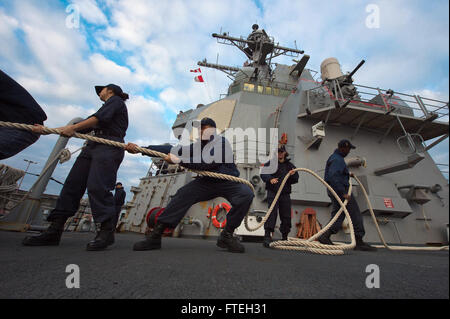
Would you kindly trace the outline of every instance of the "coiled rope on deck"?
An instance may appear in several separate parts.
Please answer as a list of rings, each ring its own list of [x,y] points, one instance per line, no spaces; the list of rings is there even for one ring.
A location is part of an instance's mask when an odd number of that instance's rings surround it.
[[[321,182],[333,195],[341,206],[340,210],[336,214],[332,220],[318,233],[306,240],[289,237],[287,241],[276,241],[271,243],[269,247],[285,250],[292,250],[312,252],[312,253],[330,255],[343,255],[345,250],[352,250],[356,245],[356,240],[352,221],[346,207],[348,201],[347,199],[343,202],[329,184],[324,181],[318,174],[311,170],[304,168],[295,168],[295,172],[304,172],[313,176]],[[325,245],[314,241],[330,228],[343,212],[344,212],[349,222],[351,240],[350,244]],[[248,213],[244,220],[244,224],[247,230],[251,231],[255,231],[264,225],[272,212],[291,173],[288,173],[284,178],[274,199],[271,205],[260,223],[253,228],[250,228],[248,224]],[[351,194],[352,189],[352,185],[351,183],[347,194]]]
[[[347,199],[343,202],[329,184],[325,182],[322,178],[313,171],[303,168],[298,168],[294,171],[308,173],[312,175],[322,183],[332,194],[341,206],[340,210],[336,214],[330,222],[320,231],[306,240],[302,239],[289,237],[287,241],[276,241],[271,243],[270,247],[283,250],[292,250],[312,252],[312,253],[330,255],[343,255],[345,250],[353,249],[356,245],[354,229],[352,221],[346,207],[348,201]],[[351,242],[350,244],[345,244],[325,245],[314,241],[327,231],[332,226],[342,213],[344,212],[349,223]],[[404,251],[438,251],[449,250],[449,246],[435,247],[401,246],[389,246],[385,241],[378,223],[366,190],[361,182],[356,176],[352,176],[356,181],[361,189],[368,204],[369,210],[379,236],[384,248],[391,250]],[[260,223],[253,228],[248,227],[248,215],[244,218],[245,227],[250,231],[254,231],[262,227],[270,215],[290,175],[289,172],[284,178],[281,184],[272,204]],[[348,196],[352,191],[352,184],[350,181],[349,185]]]
[[[311,174],[324,184],[333,195],[341,206],[340,210],[336,214],[332,220],[318,233],[306,240],[289,237],[287,241],[278,241],[270,243],[270,247],[278,249],[289,250],[307,251],[319,254],[338,255],[342,255],[344,250],[353,249],[355,246],[355,236],[353,224],[346,208],[348,200],[342,202],[338,196],[328,184],[314,172],[299,167],[296,171],[305,171]],[[325,245],[315,242],[313,242],[329,229],[339,217],[342,213],[343,210],[349,223],[350,234],[352,243],[348,244]],[[368,205],[369,211],[383,246],[377,246],[377,247],[400,251],[438,251],[449,250],[449,246],[435,247],[403,246],[390,246],[386,243],[378,223],[366,190],[361,182],[356,176],[351,176],[356,180],[362,191],[365,199]],[[287,174],[280,187],[281,190],[284,186],[290,174]],[[274,205],[272,205],[269,210],[263,221],[265,221],[269,216]],[[349,183],[350,186],[348,192],[350,196],[353,183]],[[259,225],[253,229],[257,229],[263,225]],[[274,202],[279,198],[275,197]],[[277,195],[282,192],[278,191]]]
[[[305,172],[312,175],[322,183],[333,195],[341,206],[340,210],[336,214],[332,220],[319,232],[310,238],[306,240],[295,238],[290,238],[286,241],[280,241],[272,242],[270,246],[277,249],[305,251],[318,254],[335,255],[343,255],[345,250],[354,249],[356,242],[353,224],[346,207],[348,200],[342,201],[330,185],[323,180],[320,176],[313,171],[305,168],[296,168],[295,171],[300,172]],[[351,243],[349,244],[325,245],[314,241],[330,228],[342,213],[344,212],[349,223]],[[422,250],[429,251],[448,250],[449,246],[437,247],[423,247],[401,246],[388,246],[383,237],[371,205],[369,198],[365,189],[361,182],[354,176],[362,190],[368,205],[373,220],[381,240],[385,248],[392,250]],[[255,231],[264,225],[273,210],[291,173],[287,173],[282,182],[271,206],[262,220],[256,227],[252,228],[248,226],[248,213],[243,222],[247,230]],[[248,185],[254,191],[253,185],[247,180],[224,174],[215,173],[206,171],[189,170],[199,175],[232,181]],[[126,144],[85,134],[76,133],[72,136],[79,138],[95,142],[125,149]],[[0,121],[0,126],[5,127],[32,131],[34,126],[25,124]],[[164,158],[167,154],[143,148],[137,147],[138,152],[154,157],[159,157]],[[43,126],[43,132],[47,134],[55,134],[60,135],[61,131]],[[347,194],[351,194],[352,187],[352,183],[349,183],[350,186]]]

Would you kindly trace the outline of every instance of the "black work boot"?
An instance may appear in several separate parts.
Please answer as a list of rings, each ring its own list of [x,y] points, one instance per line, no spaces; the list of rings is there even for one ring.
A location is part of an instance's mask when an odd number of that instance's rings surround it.
[[[366,243],[362,240],[362,237],[356,237],[356,245],[354,249],[354,250],[363,251],[377,251],[377,248],[373,247]]]
[[[269,248],[270,248],[270,244],[272,241],[271,232],[267,231],[266,231],[264,236],[263,245],[264,247]]]
[[[146,235],[146,239],[142,241],[138,242],[134,244],[133,249],[135,251],[143,251],[150,250],[161,249],[161,241],[162,235],[164,231],[167,227],[167,225],[159,223],[155,225],[155,227]]]
[[[114,242],[114,228],[111,221],[109,220],[102,223],[101,224],[100,228],[97,232],[95,239],[88,243],[86,249],[89,251],[98,251],[106,249],[108,246],[113,244]]]
[[[23,239],[22,244],[26,246],[55,246],[59,245],[62,234],[64,230],[64,226],[67,219],[65,218],[61,218],[53,220],[51,223],[47,230],[46,230],[41,234],[37,236],[28,236]]]
[[[288,234],[286,233],[287,234],[283,233],[282,236],[282,241],[287,241],[288,239]]]
[[[221,233],[219,237],[217,242],[217,246],[221,248],[227,248],[229,252],[238,253],[242,253],[246,252],[244,247],[237,238],[233,236],[233,233],[226,229],[224,229]]]
[[[320,236],[319,236],[318,240],[321,244],[328,245],[334,245],[332,241],[331,242],[330,237],[332,234],[330,230],[328,230]]]

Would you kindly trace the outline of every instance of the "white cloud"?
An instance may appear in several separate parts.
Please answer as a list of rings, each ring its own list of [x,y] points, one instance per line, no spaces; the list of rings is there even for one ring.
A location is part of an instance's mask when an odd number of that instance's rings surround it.
[[[80,13],[81,18],[85,19],[87,22],[99,25],[102,25],[107,24],[108,21],[106,16],[98,6],[95,0],[72,0],[72,3],[78,6]]]
[[[0,45],[0,59],[3,58],[7,61],[12,59],[17,55],[18,47],[19,49],[19,44],[16,38],[15,32],[19,26],[19,21],[15,18],[8,15],[0,8],[0,38],[6,45]]]
[[[116,41],[106,39],[101,37],[102,36],[97,36],[96,39],[101,49],[105,51],[118,51],[120,50]]]
[[[156,140],[160,138],[164,140],[168,136],[169,126],[165,124],[163,117],[164,115],[164,108],[160,103],[152,99],[141,96],[134,96],[126,103],[128,109],[129,121],[132,126],[132,128],[138,134],[138,138],[149,138],[153,140]]]
[[[141,79],[145,79],[153,88],[161,88],[166,86],[173,82],[174,75],[171,69],[172,64],[171,57],[167,49],[160,45],[151,43],[143,45],[142,50],[139,55],[135,55],[131,57],[127,61]]]
[[[0,7],[0,37],[8,39],[14,39],[14,32],[19,26],[19,21],[15,18],[6,14]],[[3,48],[9,46],[0,46]]]
[[[107,81],[111,79],[120,79],[120,82],[129,83],[133,78],[132,73],[128,67],[121,66],[110,60],[106,58],[102,55],[98,53],[94,53],[96,54],[91,55],[89,59],[90,64],[92,67],[92,71],[96,74],[98,78],[103,80],[103,82]]]
[[[82,106],[76,105],[48,105],[42,107],[48,116],[48,120],[46,121],[45,125],[51,127],[59,127],[67,125],[72,119],[77,118],[81,118],[83,119],[95,113],[95,110],[83,108]]]
[[[131,186],[139,184],[139,179],[145,176],[148,170],[150,162],[150,157],[144,157],[140,155],[133,155],[126,153],[126,154],[118,172],[118,181],[120,181],[126,186]]]

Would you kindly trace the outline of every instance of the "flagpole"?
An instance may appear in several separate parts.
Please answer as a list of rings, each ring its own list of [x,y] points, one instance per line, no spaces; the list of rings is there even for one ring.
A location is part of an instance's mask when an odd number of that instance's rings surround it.
[[[208,80],[207,82],[205,78],[205,82],[204,82],[205,84],[209,99],[210,99],[209,103],[212,103],[213,100],[212,99],[210,91],[210,88],[208,84]],[[208,78],[209,80],[209,75]]]

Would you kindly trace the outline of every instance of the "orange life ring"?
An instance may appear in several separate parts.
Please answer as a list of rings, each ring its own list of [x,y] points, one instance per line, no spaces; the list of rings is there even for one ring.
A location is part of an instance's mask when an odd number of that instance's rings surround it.
[[[230,205],[226,203],[222,203],[222,204],[217,205],[214,209],[212,213],[212,222],[215,227],[220,229],[225,227],[226,225],[226,219],[221,222],[220,223],[217,219],[217,214],[220,209],[225,209],[227,213],[230,211],[231,207]]]

